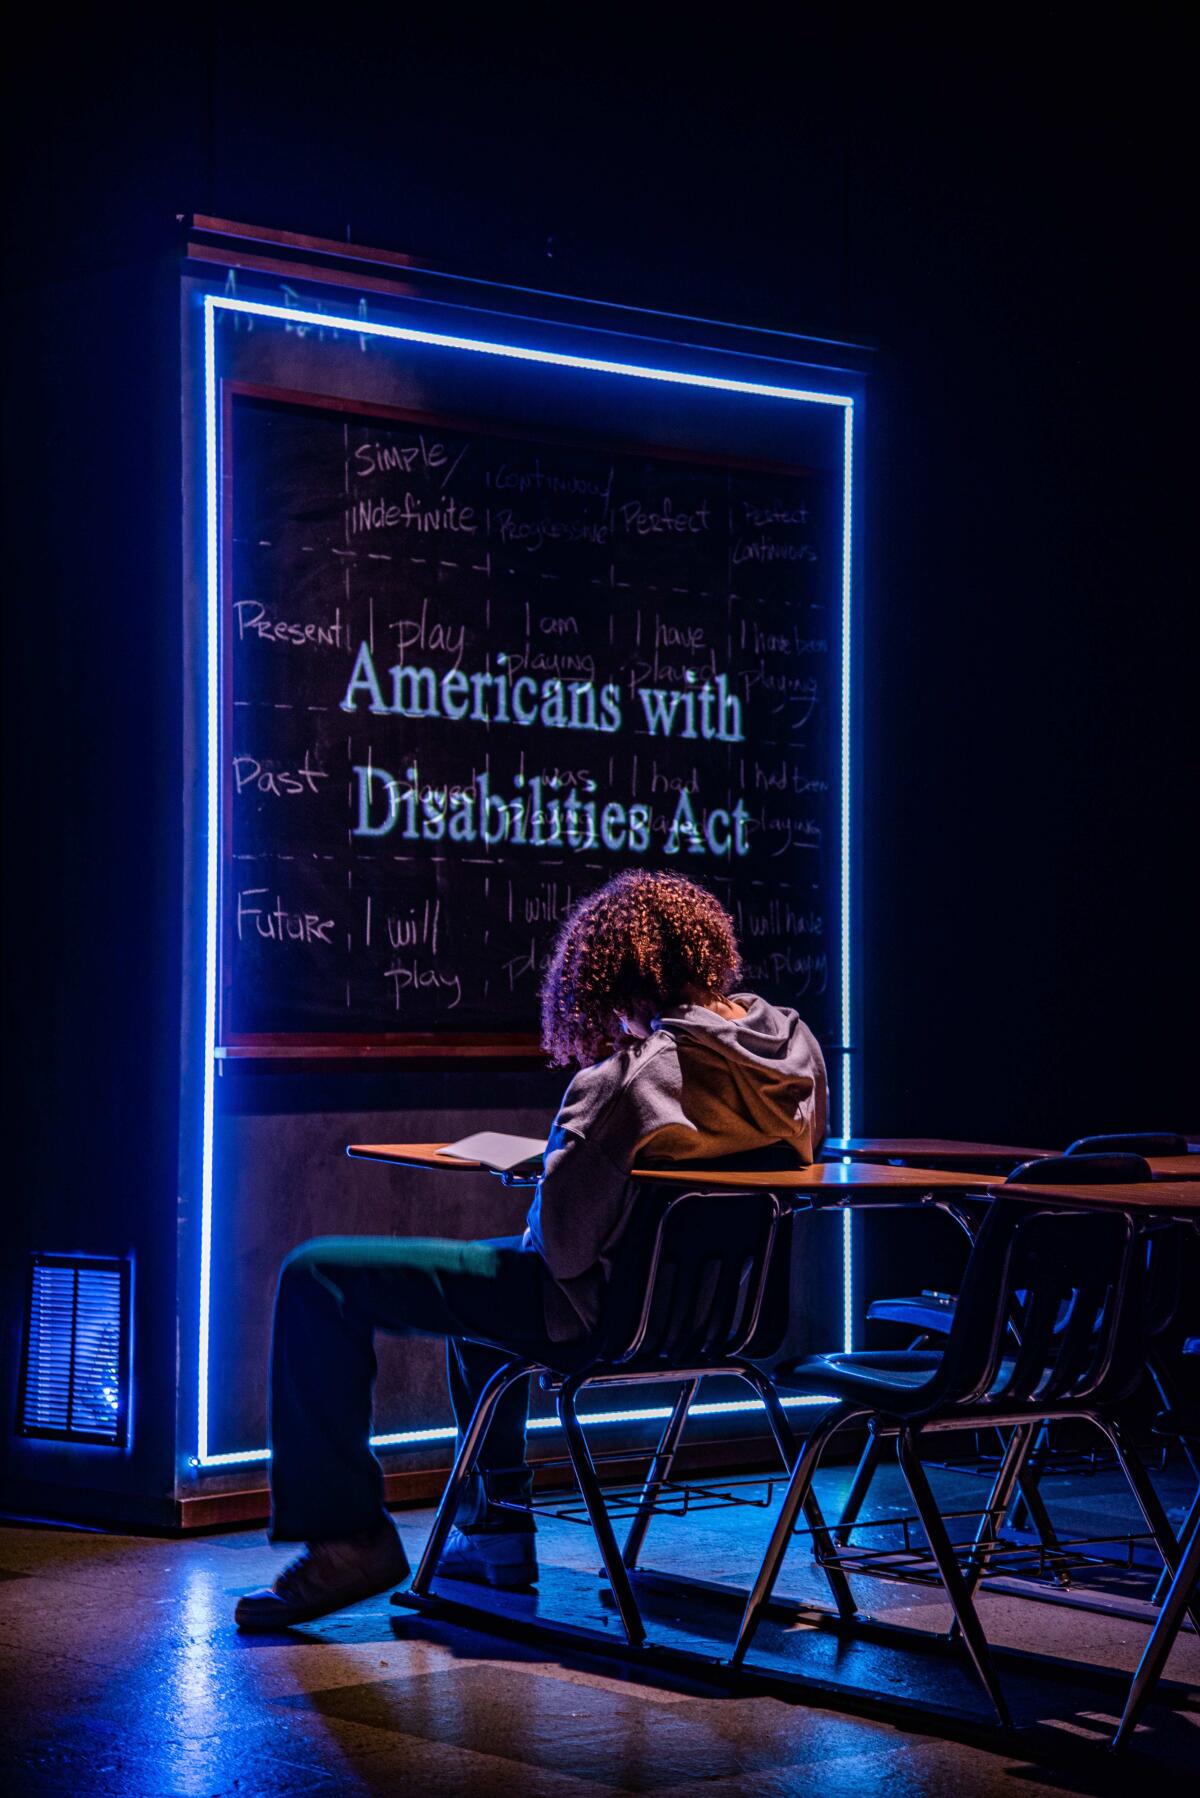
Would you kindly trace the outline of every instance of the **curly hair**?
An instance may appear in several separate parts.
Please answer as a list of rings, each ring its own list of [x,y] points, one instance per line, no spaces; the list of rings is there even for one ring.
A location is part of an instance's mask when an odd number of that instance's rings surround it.
[[[652,1017],[693,990],[724,996],[740,975],[741,964],[732,919],[711,893],[681,875],[637,870],[622,873],[575,905],[561,926],[542,986],[542,1043],[553,1065],[591,1064],[611,1052],[623,1034],[619,1014],[643,1009]]]

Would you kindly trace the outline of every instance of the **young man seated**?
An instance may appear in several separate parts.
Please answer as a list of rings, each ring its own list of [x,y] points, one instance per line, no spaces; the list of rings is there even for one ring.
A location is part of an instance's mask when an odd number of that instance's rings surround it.
[[[629,1219],[635,1159],[707,1161],[779,1143],[801,1163],[811,1162],[825,1133],[827,1077],[818,1043],[795,1012],[734,988],[741,968],[732,920],[710,893],[679,875],[624,872],[576,906],[561,928],[542,991],[543,1043],[554,1065],[580,1064],[554,1121],[524,1237],[477,1242],[395,1238],[320,1238],[297,1249],[282,1266],[275,1308],[271,1370],[272,1540],[307,1545],[272,1585],[240,1599],[235,1618],[243,1630],[275,1630],[325,1613],[401,1583],[410,1567],[384,1503],[382,1471],[369,1446],[377,1330],[446,1337],[451,1404],[461,1434],[490,1375],[511,1354],[554,1362],[555,1345],[587,1335],[600,1320],[613,1252]],[[446,1576],[516,1589],[537,1578],[533,1521],[517,1508],[533,1491],[524,1452],[528,1383],[521,1382],[503,1400],[439,1567]]]

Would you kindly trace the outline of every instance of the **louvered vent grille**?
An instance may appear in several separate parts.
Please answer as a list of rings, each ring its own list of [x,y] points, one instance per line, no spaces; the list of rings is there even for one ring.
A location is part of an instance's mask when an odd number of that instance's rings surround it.
[[[127,1260],[82,1258],[43,1254],[33,1256],[30,1268],[17,1429],[24,1436],[125,1446],[128,1429],[128,1401],[130,1264]]]

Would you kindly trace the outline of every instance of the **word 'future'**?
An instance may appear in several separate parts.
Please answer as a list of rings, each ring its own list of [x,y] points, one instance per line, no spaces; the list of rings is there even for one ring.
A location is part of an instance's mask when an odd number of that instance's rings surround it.
[[[433,668],[399,663],[386,670],[391,689],[390,700],[386,696],[368,644],[362,641],[340,709],[355,713],[362,699],[371,714],[606,732],[618,731],[624,723],[620,688],[608,682],[597,689],[593,681],[564,681],[557,677],[511,676],[504,651],[495,656],[499,672],[468,672],[455,668],[439,674]],[[741,701],[728,691],[728,676],[720,674],[696,688],[694,670],[685,671],[685,689],[639,688],[638,695],[649,734],[737,742],[743,740]]]

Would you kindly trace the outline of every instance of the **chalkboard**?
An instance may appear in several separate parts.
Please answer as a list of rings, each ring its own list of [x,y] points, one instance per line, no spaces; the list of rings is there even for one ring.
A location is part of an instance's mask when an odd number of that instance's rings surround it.
[[[559,921],[578,897],[629,865],[676,869],[708,885],[735,913],[748,986],[799,1008],[825,1040],[836,1041],[841,517],[840,470],[727,462],[637,446],[539,437],[513,425],[403,413],[228,382],[223,389],[221,1040],[226,1045],[502,1038],[536,1032],[539,976]]]

